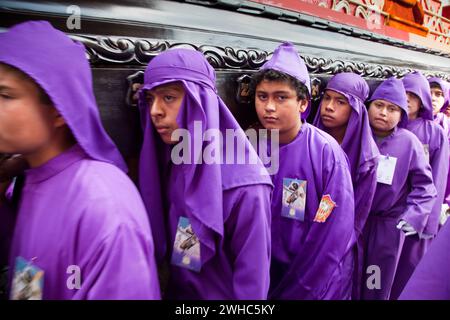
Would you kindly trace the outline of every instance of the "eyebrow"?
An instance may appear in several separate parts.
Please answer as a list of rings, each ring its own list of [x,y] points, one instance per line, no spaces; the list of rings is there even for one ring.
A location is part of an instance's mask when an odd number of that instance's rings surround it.
[[[323,97],[329,97],[333,99],[347,103],[348,103],[348,99],[344,96],[340,95],[339,96],[330,94],[326,91],[325,90]]]
[[[279,91],[269,92],[271,93],[274,94],[290,94],[290,92],[288,91],[279,90]],[[256,90],[256,93],[267,93],[265,94],[269,93],[268,91],[262,90]]]
[[[14,88],[3,85],[0,85],[0,90],[3,90],[1,91],[6,90],[14,90]]]
[[[151,91],[159,93],[159,92],[174,91],[181,93],[184,90],[176,86],[168,86],[166,87],[162,87],[149,90],[147,90],[147,92],[151,92]]]

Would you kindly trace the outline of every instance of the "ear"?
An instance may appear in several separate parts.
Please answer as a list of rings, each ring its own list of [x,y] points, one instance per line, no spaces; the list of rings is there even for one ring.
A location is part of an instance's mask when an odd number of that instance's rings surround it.
[[[52,112],[53,124],[55,128],[58,128],[63,126],[67,124],[66,123],[65,119],[64,119],[56,108],[53,108]]]
[[[306,99],[302,99],[298,100],[298,105],[299,111],[300,113],[304,113],[306,110],[308,106],[308,100]]]

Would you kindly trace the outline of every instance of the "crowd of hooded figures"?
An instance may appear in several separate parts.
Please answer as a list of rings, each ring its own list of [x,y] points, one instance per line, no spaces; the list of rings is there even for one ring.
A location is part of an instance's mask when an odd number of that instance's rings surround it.
[[[417,71],[382,81],[372,90],[361,76],[349,72],[337,73],[329,79],[312,123],[305,121],[311,110],[311,89],[308,71],[295,46],[287,42],[277,46],[269,60],[252,76],[251,91],[258,122],[251,127],[261,132],[257,146],[251,142],[217,92],[214,70],[199,51],[184,49],[167,50],[154,57],[146,67],[144,81],[137,94],[143,138],[140,155],[138,177],[133,182],[127,175],[127,164],[102,125],[94,95],[91,70],[82,45],[44,21],[23,22],[0,34],[0,150],[1,154],[0,259],[6,286],[1,293],[9,299],[260,299],[285,300],[316,299],[360,300],[417,299],[450,299],[450,275],[442,271],[450,264],[450,225],[445,223],[450,204],[449,149],[449,83],[439,78],[427,78]],[[224,155],[237,151],[252,162],[197,161],[200,154],[213,144],[214,138],[198,140],[198,132],[215,132],[223,138],[232,130],[236,144],[215,143],[214,153]],[[268,171],[267,157],[279,159],[276,170]],[[174,161],[174,153],[189,161]],[[194,144],[200,152],[189,152]]]

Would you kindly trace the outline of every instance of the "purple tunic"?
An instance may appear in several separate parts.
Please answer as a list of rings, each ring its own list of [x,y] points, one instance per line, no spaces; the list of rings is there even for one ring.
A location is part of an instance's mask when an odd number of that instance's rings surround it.
[[[441,230],[436,238],[430,246],[429,249],[418,265],[399,298],[401,300],[450,300],[450,278],[448,274],[450,259],[450,223],[446,223]]]
[[[265,299],[268,293],[270,257],[270,199],[272,184],[266,170],[259,160],[254,164],[213,164],[198,163],[194,150],[191,154],[190,163],[173,164],[169,157],[172,148],[162,143],[149,116],[149,109],[144,97],[145,91],[161,84],[180,81],[185,88],[185,94],[177,119],[178,126],[189,131],[190,146],[194,145],[195,134],[194,121],[201,121],[201,134],[209,129],[219,130],[225,138],[226,129],[233,129],[244,148],[246,157],[259,158],[239,125],[217,93],[214,85],[215,73],[202,54],[192,50],[176,49],[164,52],[153,59],[146,70],[144,86],[140,93],[140,106],[144,137],[140,161],[140,188],[145,204],[151,213],[149,217],[153,228],[158,262],[163,263],[172,256],[178,221],[181,216],[189,219],[193,231],[200,242],[200,252],[201,266],[198,272],[175,265],[171,265],[166,297],[170,299]],[[201,150],[208,146],[208,142],[202,141]],[[231,150],[221,149],[223,155]]]
[[[125,174],[112,165],[104,162],[93,160],[89,156],[77,145],[39,167],[28,170],[21,198],[11,250],[11,266],[17,257],[21,257],[28,261],[34,260],[34,264],[44,271],[43,299],[160,299],[159,288],[150,229],[144,206],[136,188]],[[69,289],[66,283],[70,274],[66,272],[70,266],[79,266],[81,273],[81,286],[79,290]]]
[[[119,152],[102,127],[92,88],[92,77],[83,46],[74,42],[63,33],[52,28],[49,23],[40,21],[19,24],[0,36],[2,47],[0,51],[0,61],[18,68],[33,78],[49,95],[55,107],[63,116],[78,143],[41,166],[26,171],[24,185],[20,192],[17,213],[1,209],[1,221],[16,222],[10,250],[11,277],[18,257],[30,262],[44,272],[43,291],[42,298],[47,299],[158,299],[160,295],[151,233],[145,208],[137,190],[124,172],[126,166]],[[80,288],[68,286],[71,268],[79,268],[81,279]],[[7,230],[13,232],[13,226]]]
[[[445,136],[450,140],[450,133],[449,122],[448,118],[444,113],[440,112],[434,117],[434,122],[440,125],[444,131]]]
[[[396,228],[400,220],[404,220],[412,226],[419,234],[423,233],[427,225],[428,217],[433,207],[436,196],[436,188],[434,187],[430,165],[425,157],[422,144],[414,134],[407,130],[397,126],[392,134],[382,139],[376,139],[381,156],[395,157],[397,161],[391,185],[382,183],[378,183],[370,214],[364,231],[365,245],[365,257],[364,270],[371,266],[377,266],[381,273],[380,278],[381,284],[380,288],[370,288],[365,280],[362,284],[362,299],[389,299],[398,263],[405,239],[404,232]],[[374,92],[370,101],[380,99],[388,101],[397,105],[402,108],[402,118],[399,126],[407,125],[407,105],[406,94],[401,80],[390,78],[382,83]]]
[[[222,198],[224,219],[224,237],[216,243],[220,251],[206,263],[202,267],[201,272],[197,273],[181,267],[171,265],[169,282],[165,298],[172,299],[254,299],[266,299],[268,287],[269,250],[267,233],[270,227],[267,217],[260,214],[270,212],[270,203],[268,195],[271,187],[259,184],[260,185],[246,186],[224,190]],[[191,215],[184,203],[185,197],[184,190],[178,186],[184,183],[183,172],[179,166],[172,166],[167,193],[170,200],[168,219],[168,243],[173,244],[179,217]],[[170,258],[173,248],[169,246],[168,251]]]
[[[432,122],[433,118],[432,113],[431,97],[428,83],[425,77],[418,72],[407,75],[403,80],[406,91],[412,92],[418,96],[422,103],[422,110],[428,111],[421,111],[419,118],[413,121],[409,121],[407,128],[417,136],[423,145],[428,145],[429,162],[432,170],[434,183],[438,192],[436,203],[430,216],[424,233],[435,236],[438,231],[439,217],[442,204],[444,200],[447,181],[446,175],[448,171],[449,165],[448,161],[449,157],[449,150],[448,137],[444,129],[448,129],[448,125],[446,121],[442,120],[443,127],[439,126],[436,122]],[[440,112],[436,118],[439,119],[446,116]]]
[[[326,90],[332,90],[345,96],[349,102],[352,110],[348,123],[345,135],[341,145],[349,160],[354,190],[355,202],[355,230],[358,241],[357,244],[357,256],[355,267],[355,275],[353,281],[354,291],[352,295],[353,299],[359,299],[360,295],[359,290],[362,273],[363,246],[361,237],[363,229],[369,213],[377,184],[376,179],[376,172],[379,154],[378,149],[373,139],[366,108],[364,102],[368,97],[369,91],[369,87],[364,79],[358,75],[353,73],[339,73],[331,78],[328,83]],[[326,132],[326,129],[321,121],[320,112],[318,112],[314,121],[314,125]]]
[[[354,201],[352,184],[346,156],[335,140],[328,134],[304,122],[297,137],[288,144],[280,146],[279,154],[280,160],[280,170],[271,177],[275,186],[272,202],[272,254],[270,299],[350,299],[354,257],[352,248],[355,242],[354,233]],[[296,179],[306,181],[306,203],[303,221],[282,216],[283,179]],[[328,194],[337,205],[324,222],[317,222],[317,214],[321,198]],[[299,150],[305,156],[299,157]]]
[[[431,237],[435,237],[438,231],[439,221],[447,180],[449,161],[449,147],[447,138],[444,133],[443,129],[433,121],[430,88],[427,80],[423,75],[418,72],[407,74],[402,80],[406,91],[411,92],[418,96],[421,102],[421,108],[417,119],[409,121],[407,127],[419,139],[423,146],[430,164],[434,183],[437,191],[437,196],[423,233]],[[402,291],[413,271],[426,251],[431,239],[421,239],[416,235],[412,236],[406,237],[399,262],[390,298],[396,300]]]
[[[447,107],[450,101],[450,84],[440,78],[432,77],[427,80],[430,84],[434,82],[438,84],[443,92],[444,96],[444,102],[443,106],[440,111],[442,111],[435,115],[434,120],[437,123],[442,127],[447,138],[450,144],[450,129],[449,118],[443,113]],[[448,205],[450,205],[450,170],[447,177],[446,191],[445,191],[444,202]],[[450,162],[450,157],[449,160]]]

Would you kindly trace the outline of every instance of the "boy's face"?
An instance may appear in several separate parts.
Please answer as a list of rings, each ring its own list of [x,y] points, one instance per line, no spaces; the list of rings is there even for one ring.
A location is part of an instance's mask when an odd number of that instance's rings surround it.
[[[406,92],[408,104],[408,118],[411,120],[417,119],[421,105],[421,99],[415,94],[411,92],[408,91]]]
[[[173,131],[179,128],[176,120],[185,94],[185,90],[183,84],[179,82],[173,82],[175,83],[170,83],[159,86],[146,91],[146,99],[148,103],[151,118],[154,126],[163,141],[167,144],[175,144],[179,141],[172,140],[171,138]]]
[[[370,105],[368,111],[370,126],[375,130],[379,132],[383,132],[387,133],[394,129],[401,120],[401,109],[400,107],[389,102],[384,100],[373,100]]]
[[[26,77],[10,67],[0,64],[0,153],[11,153],[30,154],[40,150],[50,143],[55,133],[55,123],[58,113],[54,107],[43,102],[41,91],[37,84],[31,79]]]
[[[296,90],[286,82],[262,80],[256,87],[255,94],[255,106],[258,117],[262,125],[267,129],[279,129],[281,135],[299,128],[300,118],[300,114],[306,110],[308,103],[306,99],[298,100]]]
[[[445,100],[444,94],[441,88],[437,86],[433,86],[432,88],[431,86],[431,93],[433,110],[433,114],[435,115],[441,111],[439,110],[443,107]]]
[[[327,128],[331,128],[346,127],[352,111],[352,109],[346,97],[343,95],[332,90],[326,90],[322,99],[320,107],[320,112],[321,118],[323,125]]]

